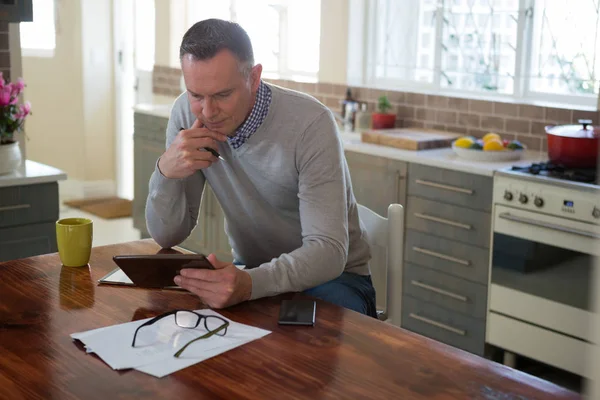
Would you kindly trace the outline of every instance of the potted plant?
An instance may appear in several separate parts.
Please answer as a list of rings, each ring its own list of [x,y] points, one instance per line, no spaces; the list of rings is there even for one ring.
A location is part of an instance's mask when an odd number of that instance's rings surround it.
[[[20,166],[22,159],[16,134],[22,130],[25,119],[30,113],[31,107],[29,103],[19,104],[19,96],[22,92],[25,86],[23,79],[19,78],[13,83],[4,80],[0,71],[0,174],[8,173]]]
[[[392,107],[386,95],[381,95],[378,100],[377,110],[379,111],[372,114],[372,129],[389,129],[395,127],[396,118],[396,114],[388,112]]]

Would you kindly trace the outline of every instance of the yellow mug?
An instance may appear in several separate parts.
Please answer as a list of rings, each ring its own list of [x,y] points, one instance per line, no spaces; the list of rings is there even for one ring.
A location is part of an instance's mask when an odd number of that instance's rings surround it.
[[[64,266],[73,267],[86,266],[89,262],[92,245],[93,233],[93,225],[92,220],[85,218],[67,218],[56,221],[56,228],[57,243],[60,260]]]

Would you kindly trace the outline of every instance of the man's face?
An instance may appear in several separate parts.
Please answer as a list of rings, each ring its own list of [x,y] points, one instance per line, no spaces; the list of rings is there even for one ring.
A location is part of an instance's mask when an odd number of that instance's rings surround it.
[[[253,67],[247,76],[241,71],[239,62],[232,52],[226,49],[220,51],[212,59],[197,61],[189,55],[184,56],[181,62],[183,75],[192,112],[208,129],[231,136],[233,136],[236,130],[243,122],[252,110],[260,81],[262,66],[259,64]]]

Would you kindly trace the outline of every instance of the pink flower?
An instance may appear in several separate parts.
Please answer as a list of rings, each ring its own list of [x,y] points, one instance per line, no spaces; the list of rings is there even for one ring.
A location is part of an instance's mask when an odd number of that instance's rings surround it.
[[[11,89],[10,84],[6,86],[5,86],[0,89],[0,107],[3,107],[9,105],[11,101]]]
[[[22,119],[31,113],[31,105],[29,101],[24,102],[26,103],[21,104],[20,108],[20,112],[22,115]]]
[[[16,95],[20,94],[23,90],[25,86],[25,84],[23,78],[18,78],[16,82],[14,83],[13,84],[13,90],[16,90]]]

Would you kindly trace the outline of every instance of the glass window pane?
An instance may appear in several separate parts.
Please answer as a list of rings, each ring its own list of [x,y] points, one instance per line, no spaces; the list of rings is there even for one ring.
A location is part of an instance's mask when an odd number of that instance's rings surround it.
[[[55,25],[54,0],[32,0],[33,12],[33,22],[24,22],[20,23],[20,37],[21,47],[25,49],[33,49],[52,50],[56,48]]]
[[[320,32],[320,0],[289,1],[287,9],[287,22],[288,32],[287,53],[288,57],[287,61],[289,70],[315,74],[319,71]]]
[[[257,0],[252,2],[244,1],[236,1],[235,6],[235,11],[236,21],[245,29],[249,36],[253,46],[255,62],[262,64],[265,73],[274,72],[279,72],[280,20],[279,7],[276,5],[270,6],[273,1],[265,0]]]
[[[436,22],[436,2],[422,0],[418,3],[413,3],[414,7],[406,7],[405,3],[392,0],[376,0],[375,13],[373,20],[372,34],[375,35],[375,47],[373,54],[375,61],[375,80],[410,80],[428,82],[433,81],[433,73],[435,50]]]
[[[535,4],[532,55],[530,75],[530,89],[539,92],[560,94],[597,96],[600,88],[600,19],[598,1],[590,0],[571,1],[567,0],[536,0]]]
[[[154,66],[155,58],[155,11],[154,2],[149,2],[146,0],[135,0],[135,20],[134,24],[135,30],[135,56],[136,70],[152,71]]]
[[[491,0],[483,2],[475,2],[467,0],[454,2],[443,10],[444,14],[441,61],[442,77],[440,84],[444,87],[465,90],[512,94],[514,90],[513,78],[515,74],[518,7],[518,0]]]
[[[230,5],[230,0],[188,0],[187,5],[187,29],[197,22],[205,19],[216,18],[227,20],[231,20]]]

